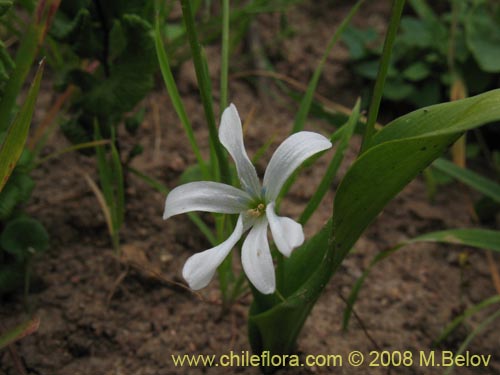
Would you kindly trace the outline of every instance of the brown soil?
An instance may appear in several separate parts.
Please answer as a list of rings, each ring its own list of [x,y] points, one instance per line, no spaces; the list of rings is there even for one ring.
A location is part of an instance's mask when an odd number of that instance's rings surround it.
[[[67,155],[51,160],[35,171],[37,186],[27,211],[42,221],[51,235],[51,249],[38,259],[29,302],[41,320],[40,330],[14,346],[29,374],[49,375],[90,374],[163,374],[228,373],[259,374],[256,368],[174,368],[170,354],[225,354],[249,349],[246,334],[246,319],[251,297],[245,296],[222,317],[217,280],[196,295],[177,284],[183,282],[179,272],[187,257],[210,246],[184,214],[164,222],[161,217],[165,197],[134,176],[128,176],[126,223],[122,233],[124,259],[120,262],[111,249],[104,218],[95,197],[82,177],[81,170],[94,174],[94,160],[78,154]],[[403,240],[432,230],[471,226],[469,192],[457,184],[440,188],[434,202],[428,201],[424,181],[417,178],[386,209],[360,240],[339,271],[332,279],[307,322],[298,342],[298,352],[304,354],[345,354],[357,349],[367,355],[372,350],[428,352],[444,326],[465,309],[495,294],[484,251],[438,245],[414,245],[382,262],[374,269],[362,291],[355,307],[359,320],[353,319],[348,332],[341,332],[341,317],[346,304],[342,301],[375,254]],[[282,51],[277,66],[280,72],[306,83],[333,29],[348,9],[347,1],[337,9],[331,1],[323,1],[321,10],[310,4],[289,9],[288,20],[295,34],[284,39],[273,37],[279,18],[273,15],[259,16],[260,36],[267,48]],[[151,94],[145,103],[149,110],[139,138],[146,152],[134,161],[134,167],[158,179],[171,188],[178,185],[178,176],[195,161],[166,93],[162,90]],[[272,90],[268,96],[260,96],[244,81],[232,80],[230,94],[244,119],[254,107],[255,114],[245,136],[246,146],[254,152],[272,135],[276,141],[274,147],[285,138],[293,120],[295,105]],[[345,49],[338,47],[327,65],[319,92],[352,107],[355,88],[349,88]],[[500,374],[499,322],[497,321],[472,341],[468,348],[472,353],[493,355],[489,368],[456,368],[454,374]],[[328,159],[328,153],[314,167],[303,172],[282,206],[283,213],[296,218],[312,193]],[[180,86],[198,138],[206,150],[207,133],[201,107],[192,83],[193,73],[188,63],[179,72]],[[414,365],[408,368],[354,368],[344,367],[284,369],[283,374],[335,373],[342,374],[439,374],[440,370]],[[0,321],[5,328],[18,323],[24,315],[21,296],[12,296],[0,305]],[[354,22],[382,27],[389,7],[369,3]],[[487,315],[478,313],[453,334],[442,349],[456,350],[469,334]],[[330,215],[334,188],[305,229],[307,238],[320,229]],[[17,375],[9,352],[0,352],[0,374]],[[332,130],[328,124],[311,119],[309,128],[326,134]],[[43,151],[47,154],[66,144],[58,134]],[[355,156],[360,139],[355,138],[342,172]],[[467,266],[460,266],[458,258],[466,250],[469,254]],[[216,58],[219,52],[218,47],[209,47],[207,54]],[[257,166],[262,175],[269,152]],[[214,63],[211,70],[216,83],[217,67]]]

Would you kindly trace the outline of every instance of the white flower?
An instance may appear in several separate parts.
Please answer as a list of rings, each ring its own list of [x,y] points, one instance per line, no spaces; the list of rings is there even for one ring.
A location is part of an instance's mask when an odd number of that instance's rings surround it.
[[[239,214],[236,226],[229,238],[217,246],[191,256],[185,263],[182,274],[192,289],[197,290],[203,288],[209,283],[217,269],[245,232],[251,229],[242,246],[241,259],[243,268],[250,282],[263,294],[269,294],[275,292],[275,273],[267,236],[267,228],[269,224],[276,248],[284,255],[289,257],[293,249],[303,244],[304,238],[302,226],[290,218],[278,216],[275,212],[275,202],[287,178],[309,157],[332,146],[329,140],[317,133],[304,131],[296,133],[287,138],[277,149],[273,155],[266,170],[261,187],[256,171],[245,151],[241,121],[235,106],[231,104],[223,113],[218,138],[234,159],[242,189],[225,184],[213,182],[191,182],[173,189],[167,196],[163,218],[167,219],[174,215],[194,211],[201,211],[232,214]]]

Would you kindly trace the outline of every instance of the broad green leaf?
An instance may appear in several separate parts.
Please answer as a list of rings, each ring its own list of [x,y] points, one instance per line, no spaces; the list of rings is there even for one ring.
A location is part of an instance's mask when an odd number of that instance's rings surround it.
[[[343,325],[343,329],[347,328],[354,304],[365,280],[375,265],[389,256],[410,244],[422,242],[435,242],[473,247],[481,249],[488,249],[500,252],[500,231],[487,230],[483,229],[453,229],[428,233],[403,242],[391,248],[381,252],[373,258],[368,267],[356,281],[347,300],[347,306],[344,312]]]
[[[0,237],[0,246],[6,251],[16,256],[19,261],[23,261],[35,254],[37,252],[41,252],[47,249],[49,245],[49,236],[42,224],[35,219],[22,217],[9,222],[4,229]]]
[[[151,36],[152,29],[149,23],[135,15],[126,15],[120,21],[120,28],[123,32],[123,37],[126,42],[126,46],[122,48],[122,53],[110,64],[109,75],[106,79],[99,80],[95,77],[88,79],[86,85],[79,81],[78,82],[85,91],[77,103],[87,112],[104,118],[114,114],[120,114],[132,110],[135,106],[153,86],[153,79],[152,75],[156,68],[156,63],[153,37]]]
[[[32,84],[28,92],[26,100],[8,129],[6,135],[0,148],[0,192],[1,192],[22,153],[27,138],[32,116],[34,109],[40,86],[41,78],[43,74],[44,63],[42,61]]]
[[[30,176],[27,173],[21,172],[19,168],[16,168],[4,187],[0,194],[0,221],[4,221],[10,218],[14,211],[16,206],[29,200],[32,191],[34,187],[34,182]]]
[[[352,26],[348,26],[345,30],[342,36],[342,41],[345,43],[349,50],[349,54],[351,59],[355,60],[359,60],[366,57],[369,53],[368,48],[369,44],[375,41],[378,35],[376,31],[372,28],[364,29],[359,29]]]
[[[500,120],[500,89],[496,89],[480,95],[457,101],[439,104],[416,110],[393,121],[376,134],[375,134],[370,143],[369,147],[373,147],[394,140],[430,137],[460,133],[487,123]]]
[[[487,72],[494,73],[500,72],[500,30],[498,26],[498,21],[499,15],[496,20],[488,8],[487,3],[476,7],[467,14],[465,25],[467,45],[481,69]],[[497,7],[497,12],[500,13],[500,8]]]
[[[10,9],[12,5],[12,1],[8,0],[0,0],[0,16],[2,16]]]
[[[385,98],[394,101],[400,101],[405,99],[413,94],[416,88],[412,85],[399,78],[395,79],[387,80],[386,84],[385,84],[383,93]]]
[[[345,257],[366,228],[382,210],[387,203],[462,134],[466,130],[500,118],[500,90],[496,90],[475,97],[429,107],[410,113],[395,120],[373,136],[363,154],[353,163],[337,189],[334,205],[333,227],[329,241],[319,241],[315,246],[318,252],[324,252],[323,259],[308,279],[303,281],[299,288],[281,303],[272,303],[272,307],[253,304],[249,318],[252,346],[254,350],[270,350],[278,353],[291,351],[296,338],[309,313],[320,294]],[[278,327],[280,335],[271,327]],[[461,239],[455,236],[456,242]]]
[[[495,182],[472,171],[471,170],[462,168],[451,162],[445,159],[440,158],[435,160],[432,166],[439,170],[469,186],[474,189],[497,202],[500,203],[500,185]]]
[[[428,80],[424,81],[422,86],[416,88],[413,92],[407,99],[410,103],[412,103],[416,108],[420,108],[435,104],[439,102],[441,98],[441,87],[439,83],[434,80]]]
[[[259,353],[263,350],[269,350],[274,354],[286,354],[293,350],[297,336],[313,305],[314,301],[306,293],[302,292],[310,279],[310,275],[317,275],[328,256],[328,239],[331,229],[331,221],[322,230],[294,251],[289,259],[284,262],[284,269],[287,275],[292,275],[296,277],[289,277],[285,276],[283,285],[279,285],[281,293],[285,296],[286,300],[280,303],[278,298],[274,295],[268,296],[261,295],[252,302],[248,323],[249,337],[252,349],[255,353]],[[300,295],[296,292],[299,287],[302,287]]]
[[[423,62],[419,61],[415,63],[406,68],[402,73],[405,78],[411,81],[419,81],[429,76],[430,72],[429,66]]]

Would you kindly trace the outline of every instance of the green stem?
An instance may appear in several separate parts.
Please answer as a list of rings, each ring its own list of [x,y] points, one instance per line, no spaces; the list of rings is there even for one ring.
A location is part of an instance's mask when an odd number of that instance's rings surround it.
[[[220,175],[217,179],[225,183],[231,184],[231,175],[226,155],[219,140],[216,125],[211,94],[211,85],[207,66],[197,34],[193,12],[191,7],[190,0],[180,0],[187,34],[190,45],[201,97],[208,126],[211,150],[215,155],[215,159],[212,154],[213,161],[212,165],[218,164],[218,171]]]
[[[361,152],[364,152],[372,137],[375,131],[375,124],[377,119],[385,82],[390,62],[392,50],[396,36],[405,2],[405,0],[394,0],[393,3],[389,27],[387,32],[382,55],[376,80],[370,104],[367,122],[363,139],[361,150]]]
[[[222,40],[221,63],[220,93],[220,109],[221,113],[227,107],[228,103],[228,81],[229,59],[229,21],[230,11],[229,0],[222,0]]]

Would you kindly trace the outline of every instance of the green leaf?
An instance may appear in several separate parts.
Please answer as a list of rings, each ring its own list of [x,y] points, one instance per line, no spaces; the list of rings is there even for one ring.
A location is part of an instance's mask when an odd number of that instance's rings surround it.
[[[305,123],[310,110],[314,94],[328,56],[354,15],[355,15],[364,0],[359,0],[351,9],[348,14],[343,20],[328,43],[322,56],[311,78],[304,96],[301,102],[293,124],[292,133],[294,133],[304,129]]]
[[[297,296],[297,290],[307,284],[310,278],[319,270],[327,255],[328,245],[328,238],[331,231],[331,220],[322,230],[294,251],[289,259],[285,259],[283,268],[287,271],[284,278],[277,275],[277,280],[283,280],[283,284],[278,286],[281,292],[287,299],[282,302],[275,296],[257,295],[251,306],[248,322],[249,337],[253,352],[258,354],[264,350],[269,350],[274,354],[288,354],[294,349],[295,341],[313,305],[313,301],[300,295]],[[296,298],[288,298],[294,296]]]
[[[10,345],[26,336],[31,334],[38,330],[40,322],[39,318],[36,317],[20,324],[14,328],[8,331],[0,336],[0,350],[6,347],[6,346]]]
[[[500,318],[500,309],[490,315],[477,326],[474,329],[467,337],[466,339],[458,349],[455,354],[455,358],[456,357],[462,354],[468,346],[473,339],[491,324],[496,320]],[[446,368],[444,375],[450,374],[453,370],[457,362],[453,361],[451,366]]]
[[[34,26],[27,31],[28,32],[24,38],[22,43],[18,50],[15,61],[15,68],[9,75],[9,79],[5,85],[3,94],[0,101],[0,131],[5,131],[9,125],[11,117],[16,105],[16,99],[24,83],[32,64],[34,57],[34,51],[36,47],[35,39],[37,31]]]
[[[120,22],[126,42],[126,46],[121,54],[117,56],[110,66],[109,76],[104,79],[95,78],[80,87],[86,90],[77,103],[84,111],[100,117],[107,118],[113,114],[120,115],[124,112],[131,111],[134,107],[149,91],[153,86],[153,73],[157,67],[156,62],[152,29],[149,23],[135,15],[125,15]]]
[[[468,13],[465,24],[466,36],[467,45],[481,69],[487,72],[494,73],[500,72],[500,30],[498,27],[498,19],[500,19],[498,15],[496,21],[492,16],[487,4],[476,6],[476,7]],[[496,13],[500,13],[499,9]]]
[[[37,220],[29,218],[20,218],[12,221],[7,224],[0,237],[0,244],[4,250],[16,256],[19,261],[23,261],[33,255],[37,252],[41,252],[47,249],[49,245],[49,236],[42,224]]]
[[[377,39],[378,35],[376,31],[372,27],[364,30],[352,26],[348,26],[345,30],[342,36],[342,41],[345,43],[349,50],[350,58],[354,60],[359,60],[369,55],[369,45]]]
[[[66,14],[62,11],[57,13],[51,33],[54,38],[62,42],[69,43],[73,51],[83,58],[102,58],[103,54],[103,48],[102,41],[104,38],[104,32],[92,18],[92,15],[88,9],[82,8],[76,13],[70,12]]]
[[[413,17],[403,17],[401,20],[401,27],[402,33],[397,43],[402,43],[413,47],[426,48],[433,48],[435,41],[432,34],[430,30],[425,22],[420,20]]]
[[[3,188],[23,151],[24,145],[26,141],[31,120],[39,90],[44,65],[43,60],[39,67],[36,75],[30,88],[26,99],[23,105],[8,129],[5,137],[0,147],[0,193]]]
[[[414,86],[400,79],[396,79],[394,80],[389,80],[385,83],[384,92],[384,97],[390,100],[395,101],[400,101],[408,97],[413,94],[415,89]]]
[[[462,314],[457,317],[445,327],[441,333],[435,341],[435,345],[438,345],[444,340],[466,319],[480,311],[494,304],[500,303],[500,296],[498,294],[494,296],[480,302],[480,303],[476,304],[469,308]]]
[[[185,27],[190,46],[201,98],[208,127],[211,153],[211,159],[210,163],[214,168],[217,167],[217,179],[224,183],[230,183],[232,179],[230,172],[228,160],[222,145],[219,140],[216,125],[215,116],[213,108],[211,83],[208,71],[207,61],[198,37],[194,16],[190,0],[181,0],[181,5]]]
[[[368,267],[356,281],[347,300],[347,306],[344,312],[343,325],[343,329],[347,328],[354,304],[365,280],[375,265],[389,256],[406,246],[410,244],[422,242],[435,242],[475,247],[481,249],[488,249],[500,252],[500,231],[487,230],[483,229],[454,229],[448,230],[433,232],[410,239],[382,252],[375,256]]]
[[[179,118],[188,138],[191,148],[194,153],[205,178],[209,179],[209,172],[206,166],[194,134],[191,123],[188,118],[186,110],[177,88],[170,66],[168,56],[165,50],[160,30],[160,21],[158,16],[155,23],[154,37],[156,52],[163,79],[173,106]]]
[[[439,82],[429,79],[424,81],[422,86],[414,88],[412,94],[407,97],[407,100],[413,104],[418,108],[435,104],[439,102],[441,98],[441,87]]]
[[[447,160],[441,158],[433,162],[432,166],[441,171],[480,192],[486,196],[494,200],[495,202],[500,203],[500,185],[493,181],[467,169],[462,168]]]
[[[365,150],[350,168],[337,189],[334,205],[333,227],[329,239],[320,241],[314,245],[317,251],[324,254],[321,261],[312,274],[305,280],[301,280],[301,285],[282,302],[270,301],[266,303],[255,303],[252,307],[249,319],[250,335],[253,350],[268,350],[279,353],[292,351],[295,340],[311,309],[329,280],[362,233],[381,211],[385,205],[438,156],[466,130],[500,118],[500,90],[495,90],[478,96],[458,101],[433,106],[410,113],[395,120],[372,137]],[[460,237],[454,237],[458,243]]]
[[[12,1],[8,0],[0,0],[0,16],[2,16],[10,9],[12,5]]]
[[[430,70],[428,65],[422,62],[417,62],[415,63],[414,63],[408,67],[403,71],[403,76],[407,79],[411,81],[419,81],[426,78],[430,74]]]
[[[360,103],[359,98],[347,123],[334,133],[340,140],[335,153],[320,184],[311,198],[303,212],[297,221],[303,225],[307,222],[319,205],[332,184],[343,159],[345,151],[353,134],[359,119]],[[329,140],[334,141],[333,137]]]

